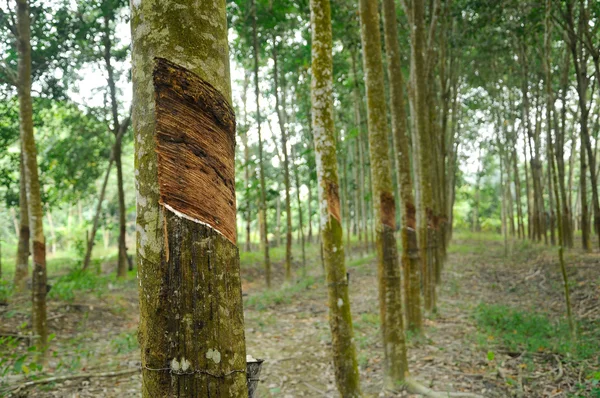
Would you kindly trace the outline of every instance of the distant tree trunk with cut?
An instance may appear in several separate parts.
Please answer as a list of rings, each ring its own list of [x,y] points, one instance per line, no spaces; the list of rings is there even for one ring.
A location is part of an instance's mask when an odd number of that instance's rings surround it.
[[[14,285],[17,290],[24,290],[29,273],[29,251],[30,235],[29,218],[27,194],[27,187],[25,169],[23,149],[21,144],[20,163],[20,173],[19,208],[20,214],[18,234],[18,241],[14,279]]]
[[[372,180],[373,204],[375,219],[376,240],[378,263],[378,276],[380,311],[383,335],[385,382],[385,387],[393,389],[398,383],[403,381],[408,371],[403,324],[401,282],[395,233],[396,221],[395,213],[396,207],[393,192],[388,145],[388,141],[383,62],[381,50],[378,3],[368,0],[360,0],[359,4],[361,25],[361,35],[366,89],[370,156]]]
[[[361,396],[358,368],[354,343],[354,336],[348,289],[348,279],[346,273],[340,209],[340,204],[333,108],[333,69],[331,13],[329,0],[310,0],[311,15],[312,49],[311,111],[319,188],[320,229],[322,238],[323,259],[325,264],[329,309],[329,320],[332,337],[332,346],[336,384],[341,396],[351,398]]]
[[[37,150],[34,137],[33,114],[33,108],[31,94],[31,48],[30,17],[28,0],[16,0],[17,30],[18,68],[18,82],[17,87],[19,103],[20,131],[22,145],[30,229],[33,242],[32,298],[32,318],[31,322],[33,333],[36,337],[33,341],[43,357],[45,355],[48,337],[46,309],[47,278],[45,237],[43,227],[43,210],[37,158]]]
[[[190,0],[137,0],[132,2],[133,116],[137,202],[136,229],[140,308],[139,340],[141,351],[142,397],[247,397],[246,359],[239,256],[236,239],[235,154],[235,118],[232,106],[225,2],[198,2]]]
[[[416,144],[418,163],[416,167],[418,179],[418,200],[420,204],[417,214],[418,236],[418,241],[421,257],[421,265],[423,286],[424,306],[426,310],[430,311],[434,310],[434,293],[435,289],[434,280],[431,270],[433,243],[434,213],[433,168],[434,162],[432,151],[433,145],[429,128],[428,92],[427,87],[427,64],[423,53],[427,47],[427,40],[425,32],[425,18],[424,1],[415,1],[405,10],[414,27],[411,31],[411,74],[413,81],[413,94],[414,122],[416,137]]]
[[[407,326],[410,331],[421,332],[422,326],[422,320],[420,300],[420,274],[419,270],[420,262],[417,238],[416,211],[413,193],[413,184],[411,175],[409,141],[407,129],[407,120],[404,99],[404,84],[401,66],[400,49],[398,38],[396,15],[396,8],[394,0],[383,0],[383,12],[385,43],[388,71],[388,80],[390,84],[390,95],[393,133],[395,148],[395,161],[400,189],[401,201],[401,221],[402,229],[401,238],[403,251],[402,262],[404,273],[403,283],[406,307]]]

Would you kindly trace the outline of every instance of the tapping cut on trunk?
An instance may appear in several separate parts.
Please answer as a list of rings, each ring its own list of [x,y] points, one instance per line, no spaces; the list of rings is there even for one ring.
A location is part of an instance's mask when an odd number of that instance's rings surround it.
[[[220,93],[211,85],[193,73],[165,59],[157,58],[154,70],[154,78],[156,109],[156,150],[158,157],[158,172],[160,200],[162,204],[195,220],[209,225],[222,234],[234,244],[236,240],[235,223],[235,172],[234,163],[235,141],[235,118],[232,108]]]

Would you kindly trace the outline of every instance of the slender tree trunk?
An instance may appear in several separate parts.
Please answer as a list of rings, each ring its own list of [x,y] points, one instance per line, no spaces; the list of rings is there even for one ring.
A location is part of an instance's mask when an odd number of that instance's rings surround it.
[[[427,70],[426,61],[423,53],[427,46],[425,31],[425,14],[423,1],[414,1],[411,8],[407,11],[414,26],[411,32],[411,74],[414,84],[414,89],[415,130],[417,138],[417,144],[419,164],[417,168],[418,174],[419,196],[420,205],[417,216],[419,246],[421,253],[423,290],[425,309],[429,311],[434,310],[433,293],[435,289],[430,269],[431,260],[429,256],[432,250],[431,231],[434,227],[433,182],[433,166],[431,134],[428,130],[429,122],[427,103]]]
[[[547,135],[548,157],[550,162],[548,173],[553,181],[553,185],[556,201],[556,210],[558,221],[558,251],[559,259],[563,281],[567,316],[572,336],[575,337],[575,327],[572,315],[569,288],[569,284],[564,257],[564,241],[563,226],[561,222],[561,213],[560,198],[558,192],[558,180],[553,151],[552,132],[552,117],[554,106],[554,97],[552,89],[551,72],[551,4],[551,0],[546,0],[545,5],[545,16],[544,47],[545,52],[544,63],[546,98],[546,121]],[[554,126],[555,133],[558,137],[558,125]],[[549,184],[549,188],[553,186]]]
[[[501,233],[503,237],[504,243],[504,258],[506,259],[508,256],[508,232],[506,204],[506,186],[504,178],[504,170],[502,158],[502,152],[500,148],[500,152],[499,162],[500,166],[500,173],[501,207]]]
[[[302,254],[302,268],[304,275],[306,272],[306,260],[305,243],[305,239],[303,225],[303,208],[300,196],[300,179],[297,165],[293,167],[294,172],[294,176],[296,192],[296,197],[298,209],[298,213],[299,233],[301,242]],[[292,159],[297,159],[292,146],[292,153],[291,155]]]
[[[115,138],[115,146],[113,150],[117,175],[118,202],[119,212],[119,228],[117,277],[121,278],[126,276],[128,261],[126,243],[126,212],[124,191],[121,153],[122,151],[121,139],[117,139],[120,129],[121,122],[119,121],[117,95],[112,62],[112,44],[110,30],[110,26],[111,15],[105,14],[103,19],[104,25],[104,35],[103,39],[104,49],[104,59],[108,77],[107,81],[109,89],[110,97],[112,120],[112,131]]]
[[[342,156],[343,170],[343,182],[342,205],[343,210],[341,216],[343,221],[346,225],[346,244],[345,248],[347,252],[351,251],[350,248],[350,239],[351,231],[350,227],[351,223],[350,200],[350,196],[348,176],[348,166],[349,160],[348,158],[351,151],[348,140],[343,143],[347,146],[346,153]]]
[[[158,0],[132,1],[133,75],[133,122],[136,140],[137,230],[137,256],[140,287],[140,338],[143,397],[247,397],[246,358],[239,258],[236,242],[235,157],[235,118],[231,104],[231,96],[225,2],[197,2],[190,0],[178,0],[167,5]]]
[[[387,388],[393,388],[406,377],[408,370],[403,326],[401,285],[395,229],[396,224],[395,213],[396,206],[393,192],[387,136],[387,112],[385,100],[384,75],[379,27],[379,15],[377,2],[366,0],[360,0],[361,37],[363,53],[364,70],[369,72],[365,74],[365,84],[367,92],[369,143],[372,179],[373,207],[375,217],[378,264],[378,272],[380,311],[383,335],[385,383]]]
[[[241,135],[244,151],[244,184],[246,204],[246,211],[244,217],[246,221],[245,232],[246,232],[245,243],[245,251],[249,252],[252,250],[251,243],[251,207],[250,192],[251,188],[250,155],[250,150],[248,140],[248,129],[247,106],[247,94],[250,81],[250,73],[245,70],[242,96],[243,110],[243,131]]]
[[[558,120],[555,124],[555,151],[557,171],[557,175],[560,191],[560,202],[562,206],[562,220],[558,220],[562,223],[563,244],[569,248],[573,248],[573,238],[571,220],[571,211],[569,205],[565,179],[565,167],[564,154],[566,123],[566,98],[569,87],[570,51],[565,51],[566,54],[561,79],[561,117],[560,130],[558,127]],[[556,111],[554,110],[554,120],[556,120]]]
[[[267,287],[271,288],[271,266],[269,249],[268,228],[266,213],[266,189],[263,153],[263,143],[261,131],[261,120],[260,105],[259,69],[259,62],[258,58],[259,54],[258,43],[256,0],[251,0],[252,16],[253,47],[254,69],[255,100],[256,104],[256,112],[258,139],[259,163],[260,200],[259,205],[260,210],[259,214],[262,218],[262,226],[263,230],[262,239],[262,247],[264,255],[265,276]]]
[[[286,109],[285,92],[286,88],[285,81],[285,74],[282,74],[282,87],[279,87],[279,75],[277,59],[277,51],[273,49],[275,94],[277,114],[281,133],[281,141],[283,157],[285,195],[286,227],[286,244],[285,267],[285,277],[287,282],[291,281],[292,275],[291,269],[292,257],[292,228],[291,205],[291,196],[290,192],[291,188],[289,166],[289,159],[287,145],[288,140],[286,126]],[[281,96],[278,94],[281,90]]]
[[[281,199],[279,195],[276,198],[276,212],[275,233],[275,246],[278,247],[281,245]]]
[[[514,131],[515,137],[515,145],[512,149],[512,160],[513,172],[515,184],[515,199],[517,206],[517,213],[518,235],[519,238],[524,239],[526,238],[523,212],[521,198],[522,192],[520,179],[518,167],[518,158],[516,149],[517,133],[518,132]]]
[[[47,207],[46,210],[46,215],[47,217],[49,230],[52,241],[51,250],[52,254],[55,254],[57,249],[57,238],[56,236],[54,224],[49,207]]]
[[[14,278],[14,285],[17,290],[22,290],[25,288],[29,272],[29,251],[30,235],[29,216],[27,194],[27,188],[25,166],[24,160],[23,147],[21,147],[20,162],[20,181],[19,202],[20,214],[17,253],[15,258],[16,262]]]
[[[38,172],[37,151],[33,128],[33,109],[31,95],[31,53],[29,5],[27,0],[16,0],[18,61],[18,83],[17,87],[19,102],[20,130],[23,152],[23,157],[26,180],[26,185],[29,221],[33,243],[32,317],[31,324],[33,328],[33,334],[37,337],[33,340],[43,359],[45,356],[48,335],[46,309],[47,278],[46,267],[46,255],[45,238],[43,228],[43,208],[41,198],[41,190]]]
[[[527,133],[528,132],[524,131],[523,140],[523,149],[524,161],[523,166],[525,170],[526,193],[527,213],[527,225],[528,233],[527,235],[530,240],[533,240],[533,225],[532,214],[533,214],[531,202],[531,194],[529,174],[528,170],[527,149]]]
[[[307,182],[308,194],[308,232],[307,239],[309,243],[312,243],[313,238],[312,223],[312,191],[311,187],[312,185],[310,177]]]
[[[115,139],[109,160],[109,161],[99,196],[95,214],[92,224],[91,234],[88,237],[86,251],[84,258],[83,267],[84,270],[89,268],[93,247],[95,243],[95,238],[99,225],[99,221],[102,210],[102,206],[111,169],[115,159],[116,150],[120,145],[123,136],[127,129],[128,129],[131,118],[129,116],[119,127],[119,131]]]
[[[407,120],[404,101],[404,85],[401,65],[396,16],[396,8],[394,0],[383,0],[383,12],[385,43],[388,71],[388,78],[390,85],[390,95],[393,133],[395,148],[395,162],[400,190],[402,216],[401,221],[402,229],[401,238],[403,251],[402,258],[402,264],[404,271],[403,283],[406,308],[407,329],[420,334],[422,327],[422,320],[420,300],[420,275],[419,271],[420,261],[417,241],[416,208],[414,202],[412,177],[411,176],[409,142],[407,127]]]
[[[361,103],[362,101],[359,86],[358,74],[357,73],[356,51],[352,51],[352,67],[354,82],[353,92],[354,106],[355,123],[358,130],[358,134],[356,138],[356,147],[358,164],[356,166],[357,177],[358,186],[356,191],[359,201],[357,202],[358,214],[358,239],[361,250],[365,252],[368,242],[366,227],[366,213],[365,190],[364,160],[362,140],[363,133],[361,111]]]
[[[340,207],[334,125],[332,80],[333,72],[331,15],[329,0],[311,0],[312,56],[312,74],[311,89],[312,119],[318,178],[320,186],[319,193],[322,245],[327,280],[330,315],[329,319],[332,336],[332,342],[335,376],[338,389],[342,397],[361,397],[359,378],[355,347],[353,341],[353,329],[348,290],[348,281],[345,265]]]
[[[580,177],[579,200],[581,210],[580,215],[580,226],[582,233],[582,246],[584,250],[589,251],[591,250],[589,219],[589,212],[587,200],[587,170],[588,166],[586,153],[583,142],[580,143]]]

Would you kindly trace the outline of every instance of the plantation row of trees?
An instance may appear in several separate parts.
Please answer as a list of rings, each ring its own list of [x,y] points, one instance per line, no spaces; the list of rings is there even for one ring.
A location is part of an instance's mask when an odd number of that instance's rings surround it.
[[[1,8],[3,64],[0,68],[1,191],[5,204],[3,238],[15,244],[14,287],[25,289],[32,254],[33,330],[40,347],[46,347],[46,252],[78,250],[82,269],[90,268],[94,244],[102,239],[118,247],[116,274],[122,278],[132,266],[129,236],[135,231],[141,310],[140,336],[145,394],[152,397],[174,392],[165,360],[187,361],[204,376],[193,380],[182,376],[183,390],[207,388],[243,394],[243,318],[237,245],[250,252],[259,241],[267,288],[274,284],[270,247],[285,244],[285,281],[291,284],[305,262],[304,244],[318,239],[326,272],[337,386],[343,397],[360,396],[344,253],[376,250],[387,388],[404,381],[415,391],[426,391],[409,377],[404,330],[422,334],[423,313],[437,312],[437,292],[453,225],[467,225],[475,231],[496,224],[505,236],[558,245],[560,249],[574,247],[579,230],[583,248],[591,251],[600,232],[598,185],[599,45],[600,7],[586,0],[507,1],[447,0],[358,1],[338,0],[239,0],[196,6],[191,1],[115,0],[72,2],[59,0],[17,1]],[[104,79],[97,89],[98,106],[75,89],[91,73]],[[206,339],[197,342],[185,325],[190,319],[206,328]],[[218,361],[184,357],[183,352],[218,352]],[[206,372],[237,375],[210,382]],[[170,330],[183,339],[175,344],[170,333],[158,336],[152,330]],[[300,241],[301,253],[292,253],[294,235]],[[196,311],[195,302],[208,302],[203,311]],[[219,364],[227,346],[228,366]],[[210,310],[222,314],[219,321],[210,318]],[[133,105],[129,104],[130,81],[133,85]],[[230,53],[235,86],[231,88]]]

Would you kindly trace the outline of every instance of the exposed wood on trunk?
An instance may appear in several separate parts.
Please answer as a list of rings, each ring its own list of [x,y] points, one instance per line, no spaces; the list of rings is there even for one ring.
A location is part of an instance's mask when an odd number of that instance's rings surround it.
[[[332,337],[332,345],[335,379],[340,396],[351,398],[361,396],[359,377],[348,288],[348,278],[346,273],[341,220],[339,190],[333,108],[333,69],[331,12],[329,0],[311,0],[312,62],[311,101],[311,111],[319,191],[319,213],[323,260],[325,268],[328,294],[329,320]]]
[[[139,340],[141,349],[142,397],[247,397],[246,358],[239,257],[236,239],[234,168],[235,123],[231,100],[226,10],[224,2],[203,2],[199,4],[191,0],[146,0],[132,3],[133,73],[134,92],[133,121],[136,143],[137,216],[136,221],[140,308]]]

